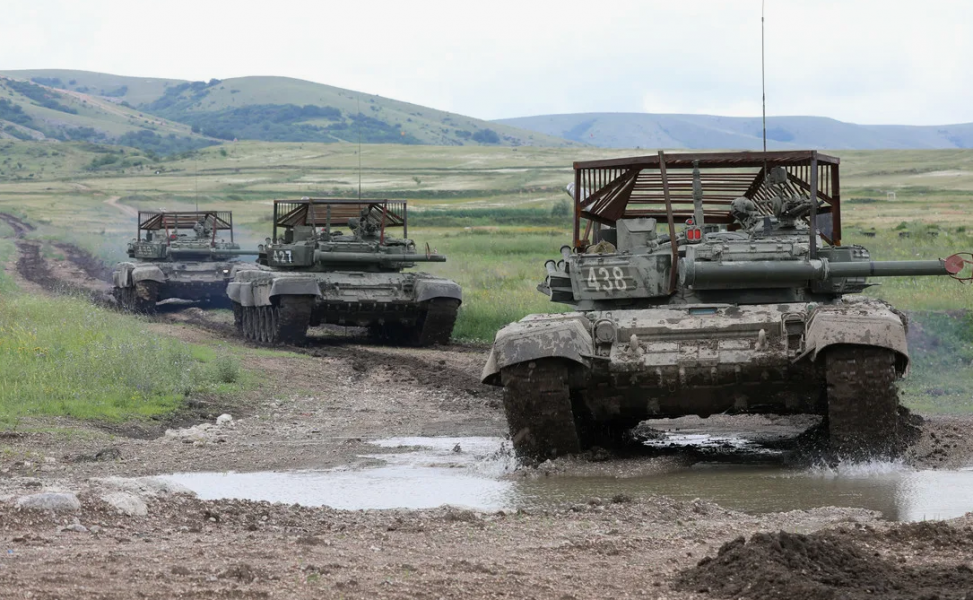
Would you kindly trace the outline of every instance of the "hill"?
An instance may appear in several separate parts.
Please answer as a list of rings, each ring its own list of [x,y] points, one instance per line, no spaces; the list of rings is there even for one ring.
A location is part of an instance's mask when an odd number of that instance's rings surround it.
[[[610,148],[760,149],[762,145],[762,124],[760,118],[636,113],[582,113],[578,114],[548,115],[503,119],[496,122],[592,145]],[[941,126],[864,125],[847,123],[824,117],[795,116],[791,117],[767,117],[768,149],[818,148],[837,149],[944,149],[973,147],[973,123]]]
[[[218,143],[192,133],[190,128],[184,124],[147,114],[108,98],[58,89],[28,81],[0,76],[0,139],[80,141],[123,144],[163,154],[188,150]]]
[[[44,70],[0,71],[0,75],[27,80],[71,93],[97,96],[135,107],[140,111],[190,126],[195,133],[218,139],[248,139],[268,141],[357,142],[360,133],[362,142],[448,145],[555,146],[573,146],[578,144],[563,139],[404,102],[303,80],[281,77],[247,77],[193,82],[171,79],[125,77],[84,71]]]

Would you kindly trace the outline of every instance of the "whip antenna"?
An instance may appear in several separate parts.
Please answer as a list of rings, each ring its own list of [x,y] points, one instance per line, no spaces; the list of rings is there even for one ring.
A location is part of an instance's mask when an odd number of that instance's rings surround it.
[[[766,163],[767,141],[766,118],[766,103],[765,80],[764,38],[764,0],[762,0],[761,5],[761,72],[762,94],[762,113],[763,135],[763,151],[765,155],[765,178],[766,176]]]
[[[358,118],[356,121],[357,126],[358,142],[358,200],[360,201],[362,196],[361,192],[362,184],[361,182],[362,178],[362,169],[361,164],[362,160],[361,155],[362,150],[361,147],[362,142],[361,127],[360,91],[358,93],[356,98],[358,114]]]

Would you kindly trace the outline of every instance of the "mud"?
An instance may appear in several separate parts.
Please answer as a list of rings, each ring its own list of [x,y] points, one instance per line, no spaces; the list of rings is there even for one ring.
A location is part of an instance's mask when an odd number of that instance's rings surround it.
[[[57,418],[32,418],[0,434],[0,598],[454,598],[703,598],[718,595],[679,585],[705,556],[715,556],[712,569],[719,567],[718,548],[742,536],[764,562],[750,567],[767,569],[769,586],[780,564],[820,565],[752,542],[754,536],[788,534],[815,536],[805,547],[820,549],[830,534],[837,540],[835,550],[862,561],[856,565],[911,589],[909,576],[930,576],[946,599],[970,589],[958,563],[970,555],[964,518],[931,535],[882,521],[879,513],[859,508],[824,507],[758,514],[736,511],[706,501],[620,492],[511,510],[430,509],[357,511],[240,500],[207,500],[132,478],[176,473],[361,469],[383,465],[383,456],[402,451],[367,443],[393,436],[503,436],[506,429],[497,389],[477,382],[487,349],[475,346],[416,349],[363,345],[356,337],[319,336],[303,349],[271,350],[244,344],[236,337],[229,312],[174,307],[144,321],[147,332],[207,345],[232,347],[256,383],[233,398],[190,397],[184,421],[104,425]],[[668,448],[622,458],[602,455],[562,459],[512,475],[539,481],[562,477],[602,477],[602,481],[685,468],[701,460],[691,452]],[[928,418],[906,462],[922,466],[954,468],[973,464],[973,441],[968,440],[970,418]],[[30,240],[20,240],[22,280],[39,281],[32,291],[56,290],[62,280],[81,288],[99,282],[97,271],[66,250],[66,261],[46,261]],[[743,430],[783,452],[803,423],[753,417],[738,421],[716,416],[704,423],[654,423],[652,430],[714,426],[732,436]],[[44,492],[76,493],[81,508],[69,513],[17,508],[24,497]],[[858,582],[838,577],[831,598],[858,597]],[[792,571],[789,584],[815,590],[832,583]],[[229,424],[214,425],[221,413],[234,415]]]
[[[882,598],[893,600],[918,599],[964,600],[973,596],[973,565],[970,561],[970,549],[973,544],[973,530],[967,525],[960,529],[943,523],[907,524],[878,534],[871,531],[841,529],[804,535],[785,532],[755,534],[748,540],[740,537],[722,546],[715,557],[704,558],[697,566],[682,573],[676,578],[675,588],[724,598],[750,598],[756,600],[787,597],[815,600]]]

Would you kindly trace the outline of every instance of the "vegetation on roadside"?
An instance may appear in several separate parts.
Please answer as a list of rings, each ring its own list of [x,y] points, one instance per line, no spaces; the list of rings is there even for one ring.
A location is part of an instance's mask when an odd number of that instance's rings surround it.
[[[911,371],[900,386],[903,404],[922,413],[968,414],[973,411],[973,368],[973,312],[965,311],[938,312],[928,311],[910,312],[910,347]]]
[[[177,410],[189,395],[230,392],[241,382],[241,372],[236,357],[209,348],[191,345],[149,332],[143,320],[97,307],[84,299],[64,296],[49,298],[6,291],[0,298],[0,423],[11,424],[22,416],[61,415],[84,419],[120,420],[165,414]]]

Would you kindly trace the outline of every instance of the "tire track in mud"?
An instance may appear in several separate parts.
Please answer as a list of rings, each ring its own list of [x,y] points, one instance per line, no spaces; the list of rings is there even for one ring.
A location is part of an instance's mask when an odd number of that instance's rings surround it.
[[[113,301],[104,288],[95,287],[68,280],[56,274],[49,263],[41,254],[42,243],[27,239],[25,235],[37,229],[31,224],[9,213],[0,213],[0,220],[10,226],[14,233],[14,242],[18,252],[18,256],[15,266],[18,275],[27,281],[37,285],[48,292],[56,294],[66,294],[82,296],[99,305],[113,305]],[[88,252],[71,244],[63,242],[51,242],[51,245],[64,253],[69,263],[92,279],[102,283],[110,282],[110,272],[104,264]]]
[[[169,305],[163,304],[158,306],[158,312],[155,318],[169,322],[186,323],[207,331],[231,343],[252,348],[273,348],[320,359],[336,359],[346,361],[357,379],[362,379],[370,370],[385,369],[397,380],[405,379],[413,381],[420,386],[438,390],[447,390],[495,399],[496,407],[500,406],[500,389],[480,383],[478,372],[474,373],[451,365],[444,357],[451,354],[478,354],[485,362],[486,348],[457,344],[434,348],[415,348],[368,341],[352,334],[324,338],[311,336],[305,346],[267,346],[247,341],[237,331],[232,323],[221,321],[202,309],[187,308],[183,305]]]

